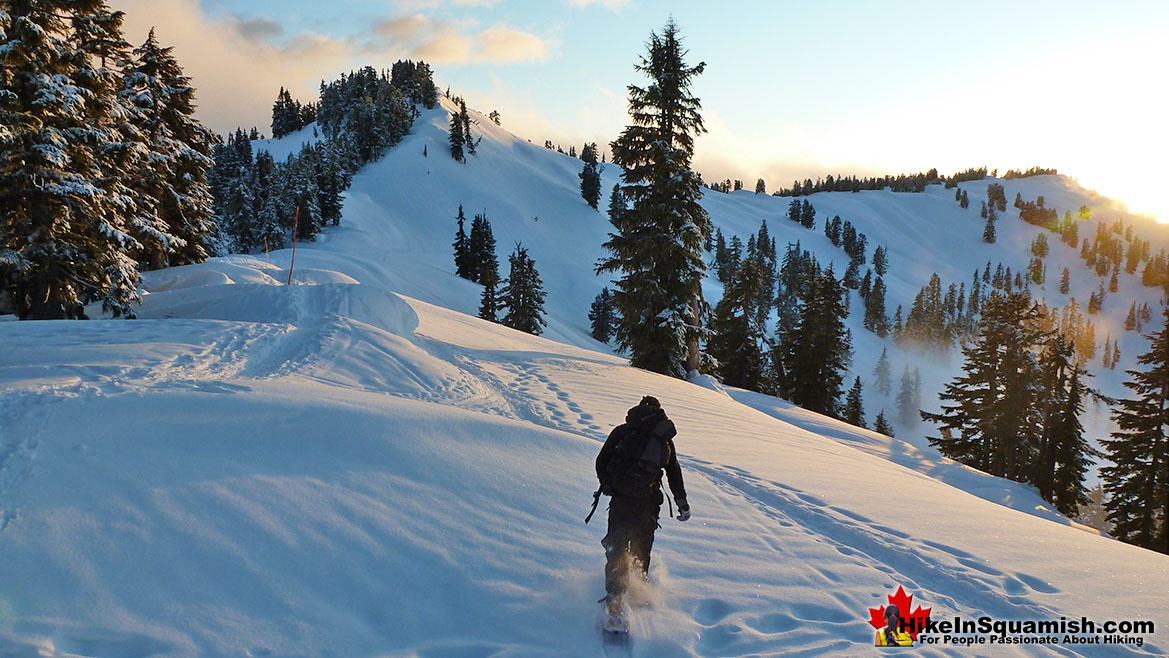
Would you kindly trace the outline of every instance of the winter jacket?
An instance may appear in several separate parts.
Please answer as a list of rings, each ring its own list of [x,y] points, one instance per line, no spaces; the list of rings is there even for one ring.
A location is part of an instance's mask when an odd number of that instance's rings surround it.
[[[673,424],[661,408],[650,405],[639,405],[627,411],[626,422],[614,428],[605,442],[596,460],[596,470],[603,492],[610,493],[612,489],[607,481],[609,476],[607,467],[613,452],[623,439],[636,429],[653,432],[657,427],[659,435],[664,431],[667,438],[664,442],[670,454],[664,468],[671,493],[679,506],[687,505],[682,475],[672,438],[676,433]],[[656,496],[658,504],[662,503],[660,488]],[[667,424],[659,427],[662,422]]]

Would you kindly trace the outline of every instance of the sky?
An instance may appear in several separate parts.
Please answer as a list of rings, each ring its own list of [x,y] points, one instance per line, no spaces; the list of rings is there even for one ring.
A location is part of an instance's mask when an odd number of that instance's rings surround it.
[[[936,167],[944,174],[984,164],[992,169],[1054,167],[1091,189],[1125,201],[1131,209],[1169,221],[1169,199],[1163,192],[1164,157],[1169,150],[1169,79],[1165,70],[1169,33],[1169,3],[1050,1],[961,3],[901,1],[871,2],[654,2],[643,0],[318,0],[108,0],[113,8],[125,10],[127,38],[138,44],[153,25],[160,42],[171,46],[198,90],[199,117],[218,132],[255,125],[269,132],[272,102],[282,85],[303,101],[315,100],[320,81],[367,64],[384,69],[400,58],[423,59],[433,66],[437,82],[482,112],[499,111],[505,128],[540,145],[546,140],[565,145],[612,141],[627,123],[627,85],[646,82],[634,69],[648,36],[673,16],[689,50],[689,61],[708,65],[694,84],[708,132],[697,140],[694,167],[709,181],[740,178],[750,190],[763,177],[770,191],[799,179],[845,174],[911,173]]]

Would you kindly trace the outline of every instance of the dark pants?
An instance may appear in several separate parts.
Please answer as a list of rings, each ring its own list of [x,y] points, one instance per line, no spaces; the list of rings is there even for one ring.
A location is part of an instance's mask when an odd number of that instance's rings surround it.
[[[607,533],[601,542],[606,552],[606,591],[609,596],[619,597],[624,594],[628,580],[636,567],[638,577],[647,577],[650,561],[650,555],[660,512],[661,494],[648,498],[630,498],[622,496],[612,496],[609,508]]]

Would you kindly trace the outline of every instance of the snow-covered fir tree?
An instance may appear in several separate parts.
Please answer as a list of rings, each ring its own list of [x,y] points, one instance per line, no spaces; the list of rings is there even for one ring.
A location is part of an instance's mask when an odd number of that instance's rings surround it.
[[[766,338],[766,327],[759,319],[756,309],[760,291],[765,286],[764,273],[757,258],[748,258],[738,269],[715,308],[711,322],[711,334],[707,344],[707,350],[718,363],[718,374],[725,384],[751,390],[760,390],[764,382],[765,359],[762,349]]]
[[[525,248],[517,243],[515,251],[509,258],[509,274],[500,293],[500,302],[507,311],[501,321],[503,325],[538,336],[547,324],[544,318],[544,303],[546,295],[535,264]]]
[[[782,372],[781,391],[785,391],[789,400],[806,409],[831,416],[837,416],[842,392],[843,374],[851,361],[851,343],[843,321],[848,316],[847,291],[836,278],[831,267],[812,275],[800,306],[796,325],[780,334],[777,353],[782,359],[782,364],[775,366],[776,372]]]
[[[598,272],[615,272],[621,275],[613,298],[620,315],[615,334],[618,346],[630,351],[632,365],[681,377],[699,366],[699,348],[705,304],[700,289],[704,272],[703,245],[710,230],[708,215],[698,202],[701,195],[701,179],[691,168],[695,135],[704,131],[699,100],[690,94],[693,79],[703,71],[705,65],[687,66],[676,24],[669,21],[660,35],[651,32],[648,53],[635,68],[650,77],[650,86],[630,85],[630,112],[634,120],[612,144],[613,161],[622,167],[623,193],[629,207],[604,245],[611,254],[597,265]]]
[[[139,205],[135,194],[126,186],[126,171],[135,169],[137,159],[147,156],[140,133],[132,122],[134,111],[119,94],[122,85],[117,67],[127,60],[129,47],[121,36],[122,12],[113,12],[101,0],[45,0],[6,4],[0,37],[3,65],[0,69],[0,185],[0,212],[3,216],[0,250],[0,283],[22,319],[82,318],[84,304],[98,301],[115,315],[132,316],[137,300],[137,263],[130,255],[143,247],[132,235],[160,227]]]
[[[209,255],[207,242],[214,232],[213,214],[214,210],[207,174],[213,162],[210,156],[215,136],[194,118],[195,90],[172,54],[172,48],[159,45],[152,29],[143,45],[133,51],[133,58],[123,71],[122,97],[137,111],[132,119],[144,138],[149,157],[139,159],[140,169],[134,175],[132,185],[140,194],[140,204],[151,217],[147,225],[161,229],[136,236],[143,247],[143,252],[138,258],[152,269],[201,262]]]

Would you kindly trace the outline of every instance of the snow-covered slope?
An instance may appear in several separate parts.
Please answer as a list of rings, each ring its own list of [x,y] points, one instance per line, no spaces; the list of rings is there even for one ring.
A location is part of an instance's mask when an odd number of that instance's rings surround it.
[[[1142,647],[979,648],[993,654],[1163,655],[1169,648],[1169,558],[1099,536],[1054,514],[1029,490],[948,462],[921,445],[849,427],[755,394],[681,381],[634,369],[586,336],[585,310],[601,284],[588,284],[607,224],[578,198],[576,161],[518,140],[479,117],[484,140],[466,166],[443,155],[443,116],[434,112],[402,144],[355,178],[342,226],[296,251],[295,285],[283,286],[292,252],[224,258],[150,274],[139,321],[0,323],[0,656],[594,656],[605,650],[596,628],[605,515],[585,526],[598,444],[642,394],[657,394],[680,428],[678,442],[695,516],[685,525],[664,517],[655,548],[653,608],[635,611],[632,656],[849,655],[870,651],[869,611],[901,586],[938,617],[1150,619],[1158,625]],[[469,215],[487,209],[502,253],[517,239],[531,250],[549,290],[549,337],[532,337],[474,318],[479,288],[454,276],[449,265],[454,213],[461,202]],[[785,205],[783,200],[735,194],[707,199],[717,223],[742,235]],[[909,269],[913,251],[890,244],[894,269]]]

